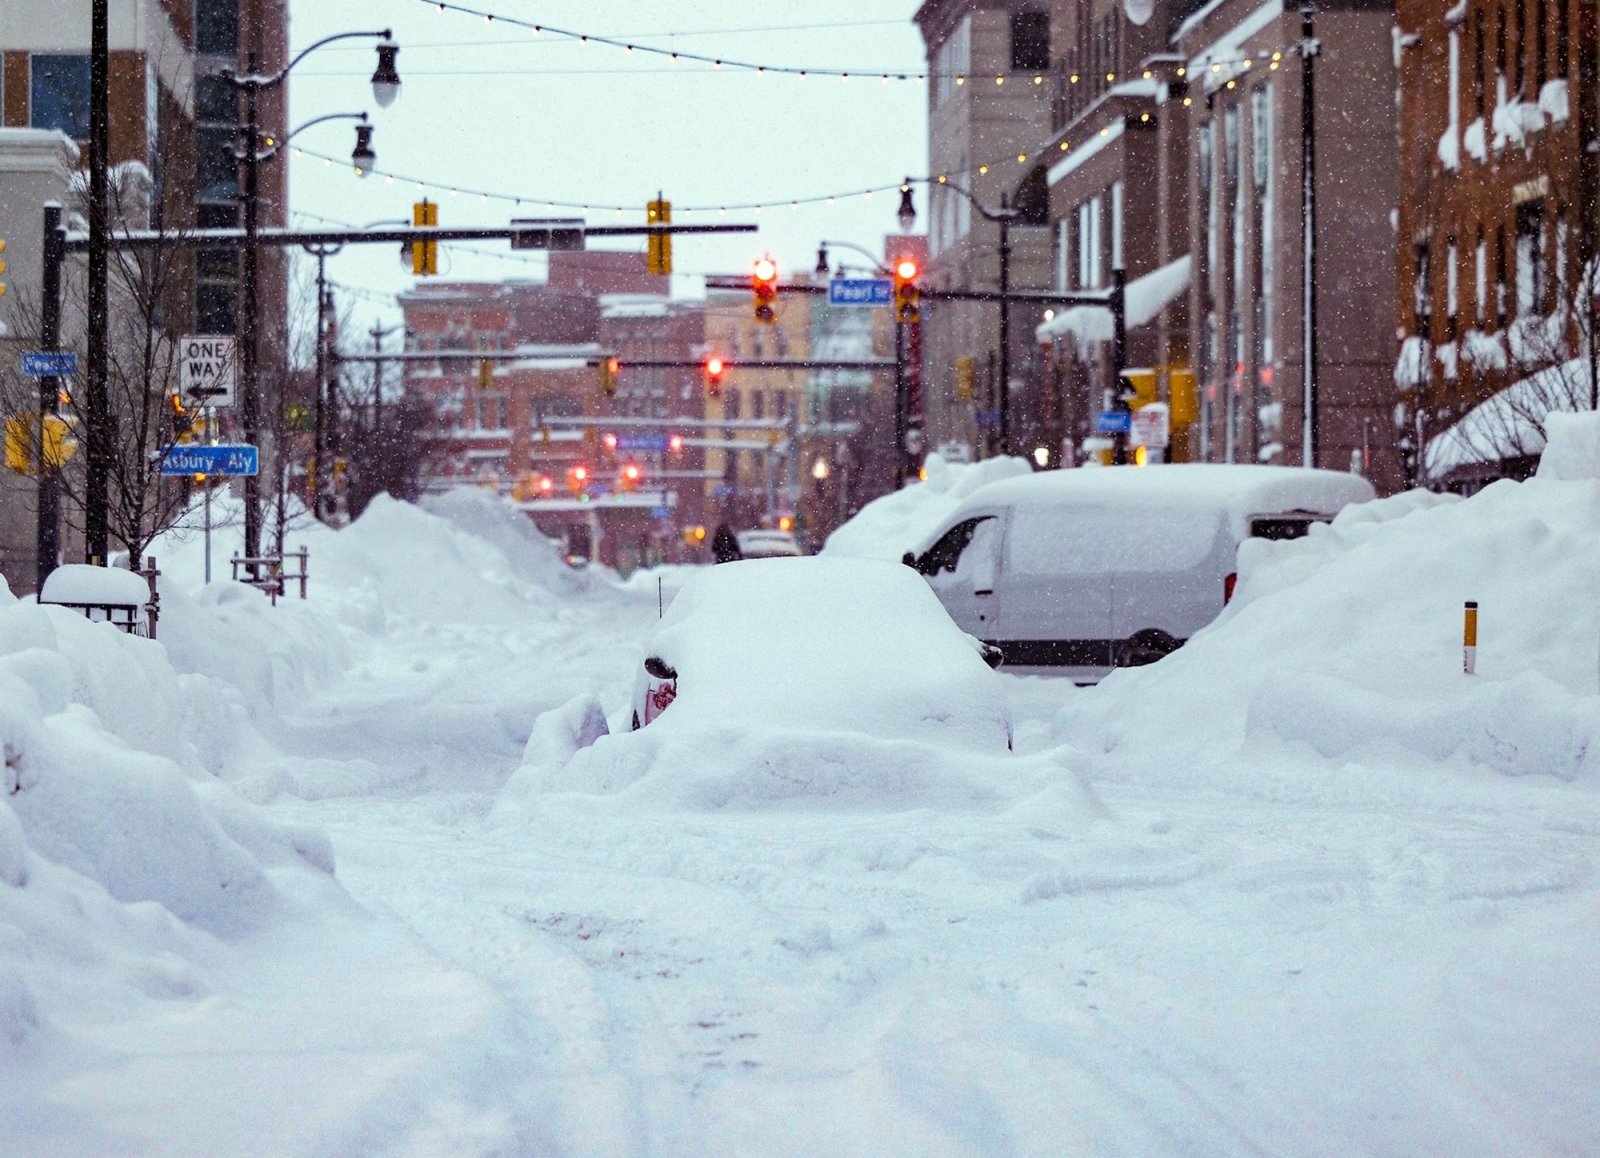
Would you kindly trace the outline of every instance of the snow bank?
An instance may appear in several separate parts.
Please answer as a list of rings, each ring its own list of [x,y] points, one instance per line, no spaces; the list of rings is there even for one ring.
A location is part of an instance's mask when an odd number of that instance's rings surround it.
[[[858,514],[833,532],[820,554],[899,560],[906,551],[918,550],[972,491],[995,480],[1031,473],[1032,467],[1021,457],[994,458],[971,464],[952,463],[933,453],[925,461],[926,478],[867,504]]]
[[[208,938],[234,940],[288,912],[279,881],[284,872],[330,873],[333,859],[325,836],[273,820],[211,779],[188,737],[189,697],[210,691],[178,675],[161,646],[59,608],[6,598],[0,605],[0,990],[0,1063],[62,1038],[53,1025],[62,1014],[81,1016],[85,1008],[125,1014],[132,994],[163,999],[202,997]]]
[[[1297,542],[1249,541],[1241,548],[1238,594],[1220,618],[1177,653],[1146,669],[1118,671],[1092,692],[1074,698],[1055,720],[1054,734],[1124,765],[1181,779],[1214,774],[1243,760],[1260,769],[1292,749],[1337,768],[1350,762],[1435,777],[1439,763],[1475,775],[1537,776],[1595,787],[1600,750],[1600,615],[1589,590],[1600,561],[1600,493],[1597,419],[1583,414],[1555,422],[1551,467],[1529,483],[1498,482],[1467,501],[1415,491],[1351,509]],[[1463,602],[1480,605],[1477,676],[1462,674]]]

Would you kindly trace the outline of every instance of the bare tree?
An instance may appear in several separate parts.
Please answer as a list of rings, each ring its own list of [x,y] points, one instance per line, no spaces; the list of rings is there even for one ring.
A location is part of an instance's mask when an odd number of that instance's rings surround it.
[[[178,523],[188,506],[190,482],[161,476],[163,452],[192,429],[197,416],[173,403],[179,396],[178,340],[167,322],[183,305],[188,282],[188,263],[177,246],[112,250],[110,268],[110,313],[107,321],[108,463],[108,532],[135,563],[155,536]],[[113,216],[120,225],[141,225],[149,220],[151,189],[149,172],[136,163],[116,167],[110,183]],[[62,518],[70,527],[83,529],[86,476],[80,455],[59,464],[56,475],[63,499]],[[86,322],[86,295],[82,271],[68,267],[63,277],[62,330],[79,346]],[[0,369],[0,398],[8,414],[38,413],[36,383],[11,371]],[[68,451],[88,441],[74,396],[65,389],[58,405],[69,436]],[[23,301],[16,314],[27,332],[40,333],[41,303]],[[34,423],[28,453],[35,466],[45,460],[44,426]]]

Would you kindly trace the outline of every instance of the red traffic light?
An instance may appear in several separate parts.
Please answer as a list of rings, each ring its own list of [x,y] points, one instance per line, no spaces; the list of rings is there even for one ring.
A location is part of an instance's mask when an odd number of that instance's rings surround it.
[[[709,395],[715,396],[719,394],[721,382],[725,369],[725,364],[722,358],[718,356],[712,355],[706,358],[703,364],[703,371]]]
[[[669,450],[675,453],[683,450],[683,441],[682,436],[676,435],[671,435],[669,441]]]
[[[776,264],[770,257],[763,257],[755,262],[752,275],[752,286],[754,294],[754,315],[757,321],[770,324],[775,320],[774,302],[776,298],[778,289],[777,283],[778,271]]]
[[[603,437],[603,442],[607,449],[614,451],[617,447],[618,443],[617,434],[607,432]]]
[[[895,267],[896,276],[904,281],[910,281],[915,279],[918,273],[918,267],[915,261],[909,258],[902,258],[897,263]]]
[[[753,272],[755,280],[759,282],[772,282],[776,280],[778,270],[775,263],[770,257],[764,257],[756,261]]]
[[[631,491],[637,484],[642,476],[641,468],[635,463],[630,462],[625,465],[621,472],[621,480],[623,488]]]

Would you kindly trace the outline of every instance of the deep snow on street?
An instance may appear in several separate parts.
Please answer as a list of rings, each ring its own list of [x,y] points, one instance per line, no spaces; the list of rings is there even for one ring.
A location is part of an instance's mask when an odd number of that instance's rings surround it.
[[[796,735],[856,765],[855,791],[842,798],[823,775],[775,794],[736,789],[762,766],[709,769],[735,785],[723,794],[675,795],[657,767],[616,791],[566,791],[527,740],[539,714],[593,693],[621,724],[642,646],[683,574],[612,579],[562,569],[553,549],[482,495],[456,496],[427,513],[384,501],[345,532],[312,531],[313,599],[268,608],[254,593],[197,588],[194,543],[165,545],[174,676],[188,748],[166,750],[116,713],[76,657],[101,631],[25,605],[0,606],[0,673],[41,698],[32,723],[0,714],[8,744],[43,754],[16,804],[26,883],[0,870],[0,1073],[17,1152],[526,1154],[1582,1153],[1600,1148],[1592,1075],[1600,1054],[1600,911],[1595,612],[1574,610],[1596,562],[1600,483],[1551,480],[1498,487],[1464,504],[1409,495],[1297,543],[1261,544],[1223,621],[1165,662],[1082,689],[1048,678],[1006,676],[1018,749],[992,791],[905,797],[877,746]],[[264,875],[265,900],[212,912],[129,885],[134,869],[93,863],[31,797],[69,774],[56,746],[86,736],[133,756],[161,750]],[[1485,600],[1484,676],[1469,686],[1456,670],[1461,585]],[[67,679],[39,657],[54,645],[75,667],[81,705],[46,701]],[[118,640],[97,662],[157,664],[151,645]],[[1442,592],[1396,579],[1454,558]],[[652,728],[605,742],[649,756]],[[1531,607],[1562,608],[1560,632]],[[1391,604],[1369,617],[1373,584]],[[1521,556],[1481,548],[1513,538]]]

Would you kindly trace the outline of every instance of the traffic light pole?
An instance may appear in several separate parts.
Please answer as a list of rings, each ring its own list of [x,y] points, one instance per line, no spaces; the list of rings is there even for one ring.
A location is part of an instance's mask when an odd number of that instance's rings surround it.
[[[55,569],[59,557],[60,495],[55,470],[46,453],[48,419],[58,413],[60,382],[56,376],[46,376],[39,379],[39,434],[37,446],[37,465],[39,480],[36,555],[36,591],[42,592],[45,579]],[[43,262],[40,344],[43,352],[54,353],[60,349],[61,216],[62,205],[49,201],[44,207]]]
[[[1131,413],[1130,400],[1124,387],[1123,374],[1126,368],[1125,269],[1118,267],[1112,271],[1113,331],[1113,409],[1120,413]],[[1113,433],[1113,465],[1126,465],[1128,461],[1129,432],[1119,429]]]

